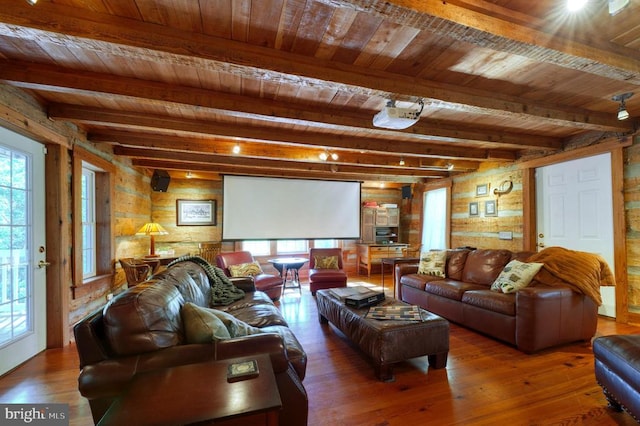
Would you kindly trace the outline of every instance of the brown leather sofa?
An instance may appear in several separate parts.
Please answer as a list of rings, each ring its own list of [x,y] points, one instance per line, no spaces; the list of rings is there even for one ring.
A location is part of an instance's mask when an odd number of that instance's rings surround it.
[[[446,279],[423,274],[417,274],[418,264],[400,264],[396,266],[396,283],[398,298],[408,303],[418,305],[453,322],[483,333],[513,345],[525,353],[531,353],[553,346],[580,340],[587,341],[594,336],[597,324],[597,304],[591,298],[573,291],[570,286],[559,283],[548,286],[534,280],[529,286],[516,292],[507,294],[490,290],[491,285],[507,263],[514,259],[525,262],[533,253],[529,252],[513,253],[507,250],[461,250],[448,250],[445,267]]]
[[[135,376],[147,371],[212,360],[251,356],[253,354],[270,354],[283,406],[280,416],[280,425],[307,425],[308,399],[302,381],[305,375],[307,358],[303,349],[277,308],[265,293],[256,291],[251,280],[245,280],[240,284],[245,292],[244,298],[226,306],[214,306],[253,326],[260,328],[263,333],[221,340],[203,344],[187,344],[180,308],[188,302],[208,308],[211,295],[211,287],[205,271],[199,264],[189,261],[176,264],[146,281],[121,293],[103,308],[80,321],[73,328],[80,360],[79,391],[89,401],[94,421],[98,422],[115,399],[124,391]],[[140,407],[141,410],[154,410],[155,407]]]
[[[261,273],[260,274],[253,276],[255,286],[257,290],[265,292],[272,300],[277,301],[281,297],[283,289],[283,281],[282,277],[273,274]],[[240,251],[236,252],[225,252],[219,253],[216,257],[216,265],[223,270],[228,277],[233,277],[229,268],[229,266],[250,263],[254,262],[255,260],[249,251]]]

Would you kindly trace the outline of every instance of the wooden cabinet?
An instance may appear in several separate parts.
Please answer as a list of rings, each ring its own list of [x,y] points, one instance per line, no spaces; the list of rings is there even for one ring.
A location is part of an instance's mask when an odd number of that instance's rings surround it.
[[[375,268],[378,269],[381,267],[381,261],[383,258],[404,257],[404,248],[408,247],[408,244],[394,243],[396,244],[358,244],[358,274],[363,268],[367,270],[367,275],[371,276],[371,270]]]
[[[363,243],[383,244],[398,243],[399,229],[399,208],[377,208],[365,207],[362,211],[362,217],[361,224],[362,228],[361,237]]]

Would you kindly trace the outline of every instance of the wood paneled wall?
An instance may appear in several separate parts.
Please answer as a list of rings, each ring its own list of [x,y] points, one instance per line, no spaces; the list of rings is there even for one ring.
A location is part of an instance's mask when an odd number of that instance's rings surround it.
[[[521,171],[512,166],[508,167],[484,168],[475,173],[454,178],[452,190],[451,239],[451,247],[469,246],[481,248],[502,249],[518,251],[523,249],[522,239],[523,235],[522,174]],[[513,186],[509,193],[498,195],[493,192],[504,182],[512,182]],[[486,215],[485,203],[490,200],[496,201],[497,216]],[[488,185],[488,194],[483,196],[475,195],[478,185]],[[478,216],[470,215],[469,207],[470,203],[478,203]],[[502,240],[498,238],[501,231],[512,232],[512,240]]]

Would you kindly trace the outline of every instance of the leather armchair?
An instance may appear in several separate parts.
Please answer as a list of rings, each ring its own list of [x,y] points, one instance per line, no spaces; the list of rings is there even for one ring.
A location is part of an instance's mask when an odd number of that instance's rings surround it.
[[[283,288],[283,281],[281,277],[273,274],[261,273],[253,277],[256,289],[264,292],[274,301],[278,300],[281,296]],[[224,271],[227,276],[231,277],[232,275],[229,269],[230,266],[235,265],[254,262],[255,260],[249,251],[240,251],[236,252],[223,252],[216,255],[216,265]]]
[[[309,276],[310,290],[313,296],[317,290],[340,287],[346,287],[347,283],[347,275],[343,268],[342,250],[339,248],[311,248],[309,254]],[[329,257],[336,256],[338,269],[325,269],[319,268],[316,261],[322,257]]]

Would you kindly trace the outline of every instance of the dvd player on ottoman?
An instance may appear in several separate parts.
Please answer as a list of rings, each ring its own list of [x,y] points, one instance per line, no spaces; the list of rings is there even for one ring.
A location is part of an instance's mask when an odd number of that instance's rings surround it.
[[[342,301],[348,306],[359,308],[367,307],[375,305],[384,300],[385,300],[385,292],[375,291],[363,286],[356,286],[354,287],[334,288],[329,290],[333,295]]]

